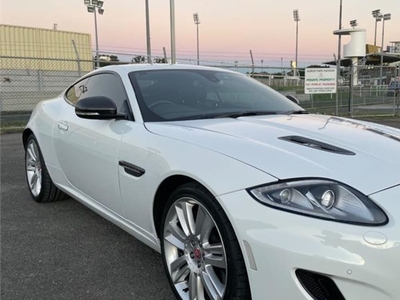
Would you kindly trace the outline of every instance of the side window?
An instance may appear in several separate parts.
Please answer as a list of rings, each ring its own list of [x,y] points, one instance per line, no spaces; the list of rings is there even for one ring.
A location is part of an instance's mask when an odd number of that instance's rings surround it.
[[[113,74],[99,74],[87,78],[84,80],[79,82],[68,90],[66,96],[69,101],[73,104],[77,103],[80,100],[88,97],[99,96],[104,96],[109,98],[114,101],[117,107],[119,113],[128,113],[128,109],[126,101],[128,98],[126,94],[125,89],[121,80],[119,77]]]
[[[70,103],[74,104],[75,105],[81,97],[82,96],[87,92],[87,87],[86,87],[88,79],[87,78],[77,83],[69,89],[66,93],[66,97]]]

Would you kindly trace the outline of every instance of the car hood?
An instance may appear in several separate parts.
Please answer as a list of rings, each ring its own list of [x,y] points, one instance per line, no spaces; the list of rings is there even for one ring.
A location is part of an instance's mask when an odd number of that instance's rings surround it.
[[[370,194],[400,183],[400,130],[394,128],[371,123],[341,118],[309,114],[311,115],[279,115],[216,119],[155,123],[145,123],[150,132],[200,146],[215,151],[233,158],[269,174],[279,179],[316,177],[328,178],[348,184],[366,194]]]

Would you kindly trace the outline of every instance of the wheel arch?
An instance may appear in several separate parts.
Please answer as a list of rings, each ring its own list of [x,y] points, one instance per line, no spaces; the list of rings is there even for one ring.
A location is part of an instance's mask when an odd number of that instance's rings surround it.
[[[26,130],[25,128],[22,134],[22,139],[24,148],[26,147],[26,143],[28,138],[31,134],[34,134],[32,130],[30,128],[26,128]]]
[[[160,237],[161,222],[161,218],[166,204],[168,199],[172,192],[180,186],[190,182],[195,182],[201,184],[193,178],[183,175],[172,175],[172,176],[165,178],[159,186],[155,195],[153,206],[153,219],[157,237]]]
[[[162,236],[161,230],[162,226],[161,222],[162,216],[166,206],[170,203],[170,195],[178,188],[183,185],[191,184],[191,187],[204,188],[204,192],[208,193],[212,198],[216,198],[210,190],[203,184],[197,180],[186,175],[172,175],[162,181],[157,190],[153,206],[153,221],[158,239]],[[240,261],[243,265],[242,272],[236,273],[246,282],[247,288],[245,288],[245,282],[240,289],[239,293],[242,297],[239,296],[240,299],[251,299],[251,288],[249,283],[248,270],[248,264],[245,250],[243,247],[242,243],[239,239],[235,228],[231,222],[229,215],[225,211],[223,205],[219,201],[215,201],[212,207],[218,207],[219,213],[224,214],[225,221],[221,221],[225,228],[231,228],[231,235],[226,235],[228,244],[230,245],[237,244],[236,256],[231,253],[234,257],[239,258],[239,254],[241,259],[233,259],[233,261]],[[163,252],[161,244],[161,254]],[[228,248],[232,249],[235,247],[230,247]],[[233,278],[237,276],[232,276]]]

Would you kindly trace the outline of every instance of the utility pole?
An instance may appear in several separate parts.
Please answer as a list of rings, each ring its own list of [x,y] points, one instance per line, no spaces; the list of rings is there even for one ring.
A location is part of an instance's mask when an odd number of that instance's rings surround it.
[[[95,28],[95,32],[96,48],[96,68],[100,68],[99,53],[98,35],[97,26],[97,14],[95,9],[94,12]]]
[[[84,3],[87,7],[87,11],[90,13],[94,13],[95,30],[96,50],[96,68],[100,68],[99,55],[99,46],[98,39],[97,20],[97,12],[101,15],[103,15],[104,11],[103,7],[104,1],[100,0],[84,0]]]
[[[298,23],[300,20],[299,16],[299,12],[298,9],[294,9],[296,10],[293,10],[294,21],[296,22],[296,42],[295,59],[295,69],[294,75],[297,76],[298,70],[297,72],[298,64]]]
[[[338,37],[338,47],[337,66],[337,74],[336,83],[337,87],[336,96],[336,116],[340,115],[339,114],[339,84],[341,65],[341,34],[339,34]],[[343,29],[342,28],[342,0],[340,0],[339,19],[339,30]]]
[[[146,19],[146,31],[147,49],[147,57],[148,63],[152,63],[151,52],[150,34],[150,28],[149,11],[149,0],[145,0]]]
[[[199,65],[199,26],[200,22],[199,18],[198,13],[194,13],[193,15],[195,26],[196,24],[197,30],[197,65]]]
[[[382,81],[383,73],[383,65],[384,41],[384,37],[385,21],[391,20],[391,15],[390,13],[388,14],[384,14],[382,17],[382,39],[381,50],[380,67],[380,85],[383,85],[383,79]]]
[[[376,46],[377,30],[377,23],[382,20],[381,16],[380,9],[378,9],[373,11],[372,10],[372,14],[375,19],[375,27],[374,42],[374,46]]]
[[[176,62],[176,54],[175,35],[175,11],[174,0],[170,0],[170,18],[171,44],[171,64],[175,64]]]

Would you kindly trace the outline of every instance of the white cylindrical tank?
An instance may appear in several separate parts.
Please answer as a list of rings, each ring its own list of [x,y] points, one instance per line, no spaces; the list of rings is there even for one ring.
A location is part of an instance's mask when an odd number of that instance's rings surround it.
[[[360,57],[365,57],[366,53],[366,31],[365,29],[357,28],[353,28],[349,29],[345,29],[333,31],[335,35],[350,35],[351,39],[351,40],[348,44],[344,45],[344,49],[343,50],[344,54],[343,56],[347,58]]]

